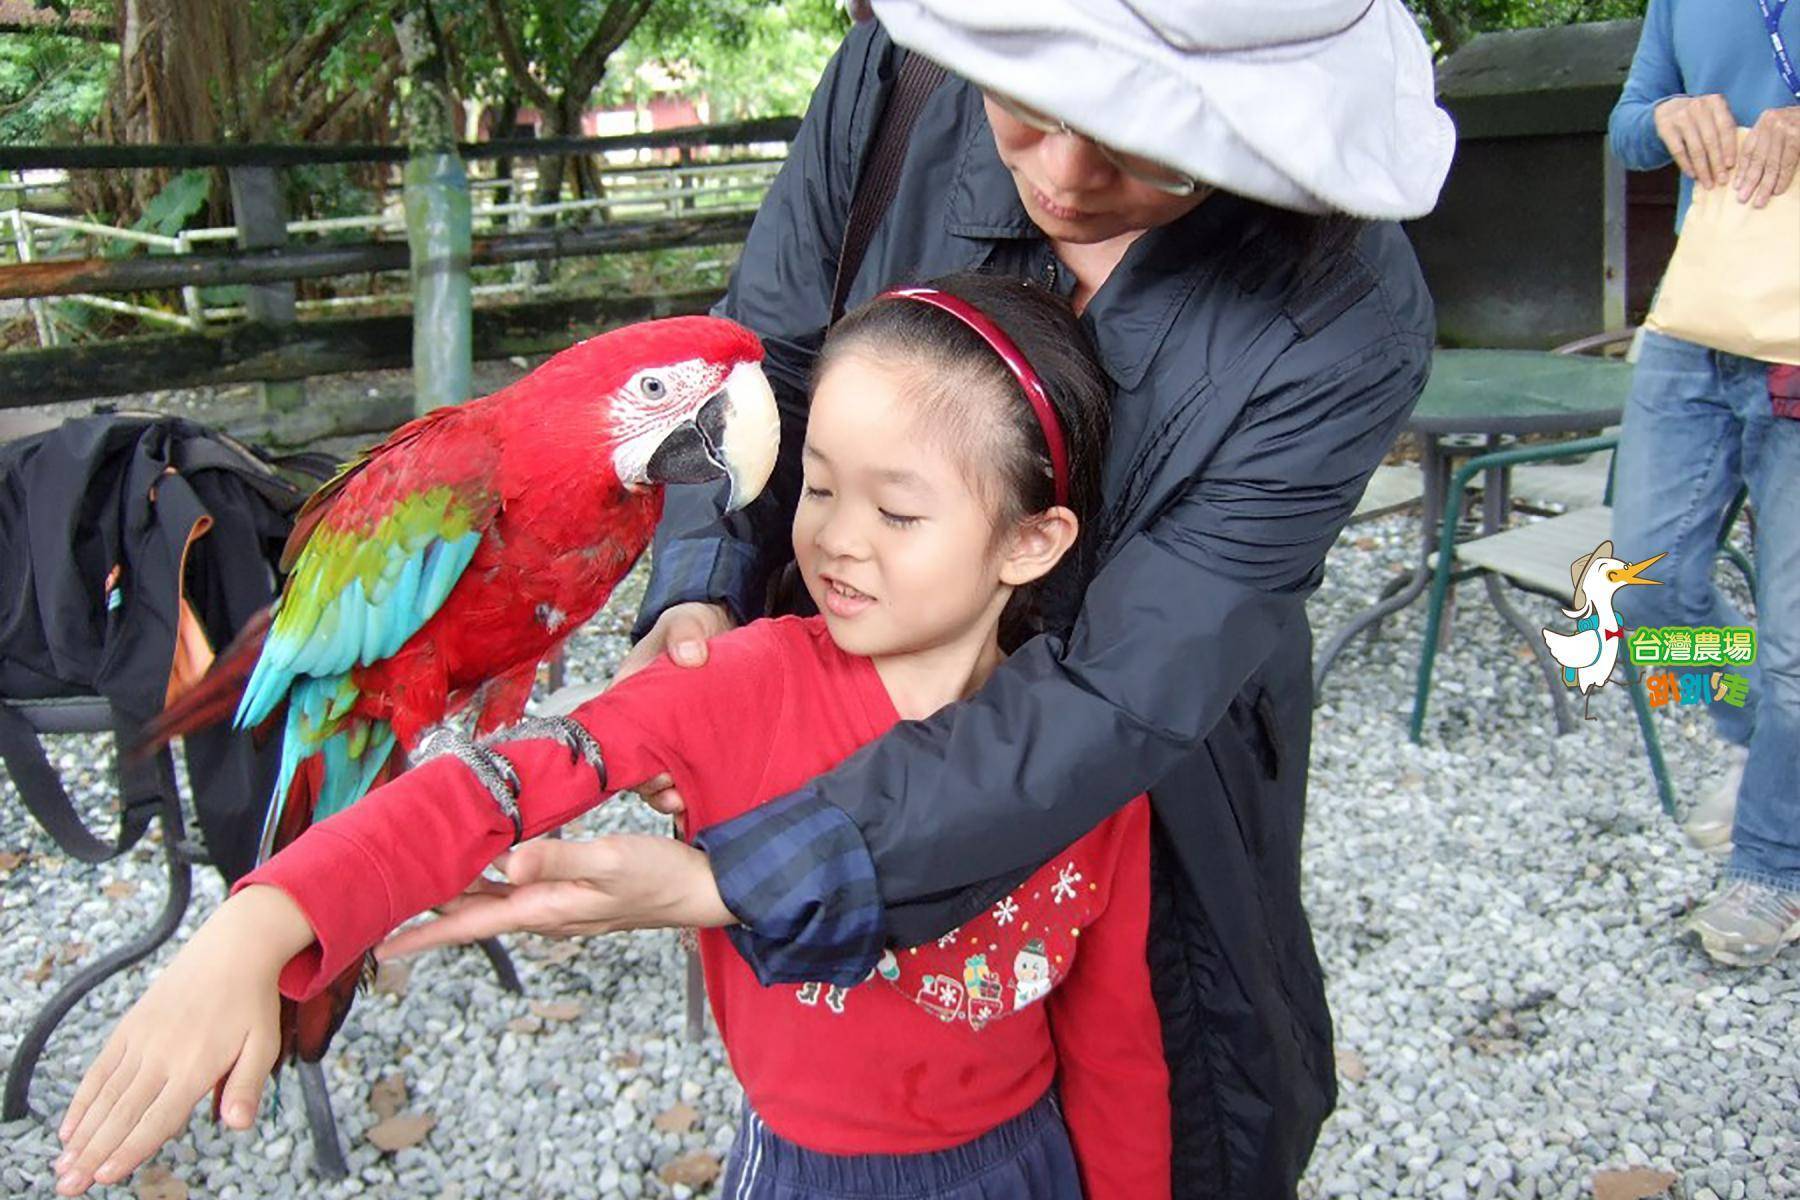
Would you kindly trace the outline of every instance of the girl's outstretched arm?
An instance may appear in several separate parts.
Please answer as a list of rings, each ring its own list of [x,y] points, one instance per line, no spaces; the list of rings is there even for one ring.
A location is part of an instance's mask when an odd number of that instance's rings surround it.
[[[313,941],[313,932],[293,900],[274,888],[252,887],[232,897],[207,920],[121,1020],[80,1083],[58,1132],[65,1149],[55,1162],[58,1195],[80,1195],[93,1183],[112,1184],[121,1180],[184,1127],[196,1103],[224,1079],[220,1111],[228,1127],[248,1129],[259,1106],[262,1089],[277,1058],[278,974],[284,964]]]

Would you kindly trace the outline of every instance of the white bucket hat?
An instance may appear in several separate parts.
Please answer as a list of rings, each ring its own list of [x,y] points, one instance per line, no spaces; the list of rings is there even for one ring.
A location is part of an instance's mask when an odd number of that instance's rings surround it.
[[[1430,51],[1403,0],[873,0],[874,11],[895,41],[975,83],[1042,111],[1107,145],[1164,163],[1226,190],[1292,209],[1394,219],[1421,216],[1434,206],[1452,157],[1455,128],[1437,104]]]

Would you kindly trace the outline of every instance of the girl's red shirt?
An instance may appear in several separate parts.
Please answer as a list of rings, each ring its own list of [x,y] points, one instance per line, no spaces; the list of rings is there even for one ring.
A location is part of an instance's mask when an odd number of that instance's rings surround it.
[[[778,1134],[809,1149],[832,1154],[903,1154],[943,1149],[974,1138],[1027,1109],[1056,1080],[1089,1200],[1169,1196],[1170,1126],[1167,1071],[1148,967],[1150,809],[1141,795],[1031,876],[987,912],[930,945],[889,952],[871,979],[849,990],[819,984],[762,986],[720,931],[699,934],[708,996],[732,1064],[755,1111]],[[838,649],[820,618],[755,622],[709,643],[709,661],[697,670],[660,662],[590,701],[574,713],[605,751],[609,789],[629,788],[667,770],[687,803],[689,830],[701,829],[797,789],[900,721],[873,662]],[[315,993],[403,921],[460,893],[512,839],[511,822],[460,762],[428,762],[318,825],[238,884],[279,886],[301,906],[318,939],[282,971],[282,991],[298,999]],[[563,824],[604,800],[596,774],[557,741],[503,743],[522,781],[518,804],[528,838]]]

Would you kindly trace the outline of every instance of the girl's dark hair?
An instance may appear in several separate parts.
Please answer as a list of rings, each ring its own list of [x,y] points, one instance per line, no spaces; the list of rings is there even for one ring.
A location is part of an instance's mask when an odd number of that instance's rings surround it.
[[[831,331],[817,360],[815,379],[839,357],[852,352],[913,368],[910,397],[919,405],[920,425],[984,468],[969,473],[978,494],[998,482],[998,494],[986,497],[997,513],[996,529],[1003,530],[1054,505],[1054,482],[1044,435],[1028,399],[1007,366],[977,333],[953,315],[923,302],[879,297],[848,314]],[[1013,277],[965,271],[926,284],[973,305],[1002,329],[1036,372],[1062,427],[1068,463],[1068,499],[1083,533],[1051,574],[1015,591],[1001,619],[1000,642],[1009,651],[1047,626],[1044,597],[1078,597],[1092,568],[1094,535],[1102,503],[1102,474],[1110,422],[1111,389],[1086,330],[1067,301],[1039,285]]]

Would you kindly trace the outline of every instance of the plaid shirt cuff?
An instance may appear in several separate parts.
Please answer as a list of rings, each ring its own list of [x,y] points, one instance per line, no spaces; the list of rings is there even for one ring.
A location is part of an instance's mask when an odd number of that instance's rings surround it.
[[[722,899],[741,924],[725,931],[763,985],[819,981],[849,987],[861,982],[872,972],[885,944],[885,918],[873,864],[860,830],[841,809],[822,800],[810,786],[700,832],[693,841],[708,854]]]
[[[651,574],[631,635],[634,643],[646,636],[661,613],[676,604],[697,601],[723,604],[739,626],[764,614],[763,583],[755,549],[747,542],[725,537],[671,539],[656,547]]]

